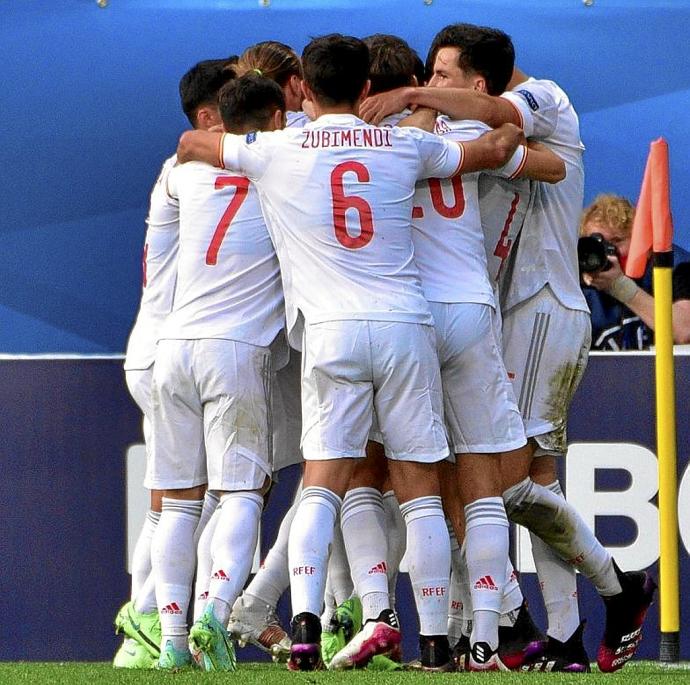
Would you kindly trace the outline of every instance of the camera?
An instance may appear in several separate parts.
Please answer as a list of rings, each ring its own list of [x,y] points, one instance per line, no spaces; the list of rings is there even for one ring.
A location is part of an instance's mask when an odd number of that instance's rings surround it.
[[[617,256],[617,248],[613,244],[609,242],[599,233],[592,233],[591,235],[580,237],[577,245],[579,268],[581,273],[590,273],[604,271],[610,269],[612,265],[608,258],[610,256]]]

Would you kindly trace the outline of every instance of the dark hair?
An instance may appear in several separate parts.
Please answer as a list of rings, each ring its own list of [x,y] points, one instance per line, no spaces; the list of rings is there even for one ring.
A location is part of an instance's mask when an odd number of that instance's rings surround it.
[[[305,48],[302,55],[302,64],[305,81],[318,100],[325,105],[331,105],[344,103],[353,104],[359,97],[367,81],[369,72],[369,52],[365,43],[358,38],[336,34],[330,34],[312,40]]]
[[[501,30],[469,24],[459,23],[445,27],[437,34],[432,43],[427,60],[427,73],[432,73],[434,63],[438,50],[445,47],[454,47],[460,50],[458,65],[465,71],[479,74],[485,79],[488,93],[492,95],[500,95],[505,89],[512,76],[515,57],[514,48],[510,37]]]
[[[419,58],[404,40],[396,36],[387,34],[375,34],[364,39],[364,43],[368,46],[370,59],[369,78],[371,82],[370,94],[385,92],[396,88],[410,85],[415,74],[416,62]]]
[[[222,120],[227,131],[232,132],[242,132],[242,130],[265,130],[276,110],[285,111],[285,99],[282,89],[274,80],[260,76],[254,73],[249,73],[224,85],[218,95],[219,108]]]
[[[228,68],[228,59],[202,60],[184,74],[179,83],[179,91],[183,110],[193,127],[197,125],[196,117],[197,111],[202,105],[216,104],[218,92],[223,85],[235,77],[234,71]]]
[[[417,80],[418,85],[423,86],[429,80],[429,76],[426,70],[426,66],[424,62],[420,57],[417,52],[413,50],[415,61],[415,68],[414,73]]]
[[[302,70],[299,58],[292,48],[285,44],[277,41],[262,41],[246,49],[239,58],[236,68],[238,76],[254,71],[263,76],[275,80],[282,88],[286,85],[291,76],[295,75],[302,79]]]

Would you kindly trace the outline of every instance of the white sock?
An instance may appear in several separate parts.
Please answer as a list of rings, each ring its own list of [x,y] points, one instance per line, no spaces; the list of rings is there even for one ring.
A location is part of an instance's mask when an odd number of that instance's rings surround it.
[[[479,499],[464,507],[466,526],[465,551],[473,610],[473,626],[470,640],[472,644],[482,641],[488,643],[493,650],[498,647],[498,625],[505,581],[509,543],[509,526],[503,502],[499,496]]]
[[[327,585],[332,597],[336,608],[342,603],[351,597],[354,591],[354,586],[343,537],[342,529],[339,516],[336,520],[334,527],[334,531],[327,568]]]
[[[523,603],[524,599],[519,583],[517,574],[509,557],[507,561],[504,591],[501,606],[501,615],[499,622],[499,626],[513,626],[517,618],[517,614]]]
[[[139,590],[134,601],[134,606],[135,610],[141,613],[151,613],[157,610],[155,582],[155,576],[153,569],[142,586]]]
[[[461,550],[451,525],[447,521],[450,538],[451,558],[451,572],[449,586],[448,621],[447,620],[449,642],[451,646],[455,645],[463,634],[463,601],[461,583],[462,575],[462,571],[461,567],[464,563]]]
[[[176,649],[187,649],[187,615],[196,560],[193,536],[200,517],[203,501],[179,500],[163,497],[162,513],[152,544],[152,562],[156,588],[156,596],[162,631],[161,651],[165,647],[166,641],[171,641]]]
[[[331,632],[331,621],[337,607],[332,590],[330,576],[330,559],[329,564],[324,595],[324,608],[320,618],[322,628],[322,632]],[[338,525],[336,520],[335,530],[337,530]]]
[[[206,605],[211,577],[213,564],[212,551],[212,541],[218,521],[220,517],[220,509],[216,508],[211,518],[206,525],[199,539],[197,546],[197,558],[196,577],[194,591],[193,619],[195,623],[202,615]]]
[[[450,571],[450,543],[440,496],[425,496],[413,499],[401,505],[400,509],[406,523],[407,541],[407,562],[417,610],[419,618],[420,635],[447,635],[448,590]]]
[[[146,514],[145,520],[136,543],[133,555],[131,577],[132,575],[131,599],[135,600],[138,593],[144,584],[151,571],[151,542],[161,514],[152,510],[148,510]]]
[[[199,521],[194,533],[194,543],[196,547],[207,524],[210,520],[217,508],[220,500],[219,496],[215,492],[207,491],[204,497],[202,510]]]
[[[298,507],[291,527],[288,546],[288,554],[293,616],[305,612],[320,616],[323,603],[329,546],[333,537],[334,524],[341,506],[341,499],[334,492],[322,487],[311,486],[303,489]]]
[[[250,573],[258,536],[259,523],[263,506],[263,497],[255,492],[231,492],[222,495],[220,505],[220,515],[212,541],[213,570],[211,576],[207,605],[211,607],[215,616],[222,625],[227,625],[233,604],[239,595]]]
[[[288,571],[288,543],[290,528],[299,504],[301,486],[292,504],[286,513],[280,525],[276,539],[258,571],[243,593],[242,597],[245,607],[249,608],[260,605],[263,611],[267,605],[275,610],[281,596],[289,586],[290,582]]]
[[[506,509],[512,521],[524,526],[537,535],[552,548],[564,560],[576,568],[592,582],[601,596],[610,596],[623,592],[614,569],[612,557],[599,542],[574,508],[564,499],[548,489],[533,482],[529,477],[502,493]]]
[[[374,488],[362,487],[349,490],[344,497],[341,512],[341,527],[354,588],[362,603],[363,622],[377,618],[382,611],[390,608],[388,587],[387,546],[385,523],[385,514],[382,494]]]
[[[405,521],[400,511],[400,506],[394,492],[390,490],[384,494],[383,499],[384,510],[386,515],[386,529],[388,544],[387,556],[388,564],[388,588],[391,609],[396,607],[396,590],[399,566],[401,560],[404,555],[407,541]]]
[[[530,533],[531,538],[533,555],[548,618],[548,635],[561,642],[567,641],[579,626],[580,618],[577,595],[577,586],[576,573],[573,567],[556,554],[553,549],[534,533]],[[563,495],[559,482],[556,481],[545,487],[562,499]]]

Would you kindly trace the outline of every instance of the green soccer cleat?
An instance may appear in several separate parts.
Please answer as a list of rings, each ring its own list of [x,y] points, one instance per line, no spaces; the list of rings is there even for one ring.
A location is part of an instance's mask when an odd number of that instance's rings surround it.
[[[321,640],[321,647],[322,659],[327,668],[328,668],[334,656],[362,629],[362,609],[361,602],[358,597],[354,596],[338,606],[331,620],[330,630],[322,633]]]
[[[122,632],[145,648],[154,659],[160,657],[161,630],[158,611],[147,613],[141,613],[135,610],[133,601],[128,601],[118,612],[114,622],[116,635]]]
[[[342,634],[342,630],[337,630],[336,632],[324,631],[321,636],[321,654],[324,665],[328,668],[333,658],[346,644],[345,640]]]
[[[155,667],[156,660],[143,645],[131,638],[127,637],[117,652],[113,660],[113,668],[138,669],[150,669]]]
[[[399,662],[396,661],[385,655],[375,655],[367,665],[366,669],[370,671],[394,671],[403,670],[403,665]]]
[[[173,645],[171,641],[167,641],[163,650],[161,653],[156,666],[158,670],[167,670],[172,672],[192,670],[194,666],[191,653],[187,650],[177,650]]]
[[[195,622],[190,631],[189,642],[193,650],[200,653],[202,666],[205,671],[215,671],[232,672],[237,669],[237,665],[234,646],[227,632],[215,616],[212,607],[208,606],[205,610],[200,619]]]

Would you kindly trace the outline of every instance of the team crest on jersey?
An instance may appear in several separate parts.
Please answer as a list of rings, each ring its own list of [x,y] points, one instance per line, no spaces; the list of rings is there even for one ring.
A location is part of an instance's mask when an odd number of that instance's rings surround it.
[[[257,134],[256,132],[251,132],[246,134],[246,143],[249,144],[253,143],[256,140]]]
[[[533,111],[537,111],[539,109],[539,105],[533,95],[527,90],[520,90],[516,91],[523,96],[527,102],[529,106]]]

